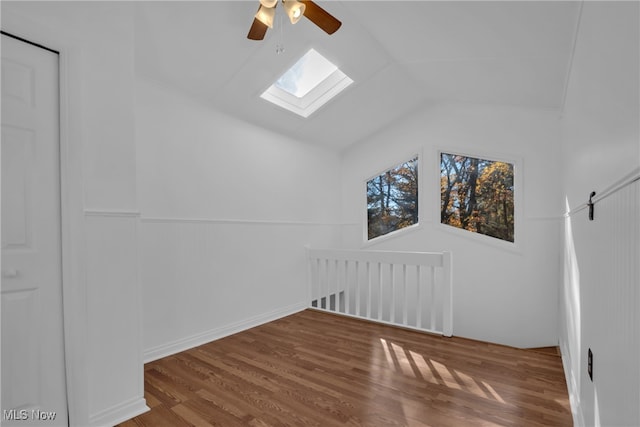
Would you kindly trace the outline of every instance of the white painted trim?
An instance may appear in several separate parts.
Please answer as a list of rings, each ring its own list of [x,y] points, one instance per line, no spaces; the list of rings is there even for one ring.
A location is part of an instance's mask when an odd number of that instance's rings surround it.
[[[309,307],[321,311],[409,329],[438,334],[448,337],[453,336],[453,313],[452,252],[422,252],[376,251],[333,249],[313,249],[306,246],[309,276],[308,281]],[[420,317],[416,314],[416,325],[409,325],[407,319],[408,306],[407,289],[407,266],[418,266],[417,274],[413,282],[421,289],[423,283],[420,274],[420,267],[431,267],[432,275],[435,274],[434,267],[443,269],[441,281],[436,282],[435,276],[432,276],[432,293],[438,287],[442,292],[442,331],[435,330],[435,321],[432,321],[430,328],[422,327]],[[375,318],[371,314],[371,297],[367,302],[366,314],[362,313],[360,296],[361,284],[359,264],[365,264],[369,298],[372,292],[372,284],[371,264],[378,266],[378,274],[379,296],[383,291],[381,263],[389,265],[391,297],[389,320],[383,320],[380,314],[382,310],[382,299],[378,298],[379,302],[378,314]],[[346,291],[345,310],[339,308],[337,296],[335,308],[331,308],[328,302],[325,308],[321,307],[320,300],[324,298],[328,301],[330,296]],[[398,322],[395,307],[400,301],[396,300],[394,289],[398,289],[396,285],[403,286],[404,305],[402,309],[403,320]],[[402,281],[398,284],[394,272],[394,266],[402,266]],[[355,291],[356,305],[355,311],[349,308],[349,295]],[[349,263],[354,264],[355,276],[349,278]],[[422,303],[418,301],[414,308],[416,313],[421,312]],[[344,261],[344,268],[341,274],[338,265]],[[330,264],[335,264],[334,274],[330,273]],[[314,308],[313,301],[318,302]]]
[[[558,215],[556,216],[539,216],[525,217],[524,220],[527,221],[534,222],[561,221],[565,220],[563,215]]]
[[[149,217],[141,216],[140,219],[142,223],[200,223],[223,224],[235,224],[258,225],[269,225],[300,226],[336,226],[353,225],[349,224],[334,222],[322,222],[302,221],[282,220],[242,219],[220,218],[199,218],[177,217]]]
[[[317,85],[308,93],[300,98],[278,87],[273,83],[260,94],[261,98],[281,108],[285,109],[298,115],[303,118],[307,118],[317,110],[339,95],[354,82],[354,81],[341,70],[338,67],[334,72]],[[302,56],[306,55],[310,50],[314,50],[323,57],[328,60],[324,54],[320,52],[315,48],[307,48],[305,53]],[[300,57],[282,72],[285,73],[296,63],[302,58]],[[277,80],[282,74],[275,78]]]
[[[90,417],[89,422],[91,426],[113,426],[128,420],[151,410],[146,404],[145,398],[136,398],[129,401],[124,402],[101,411],[98,413]]]
[[[443,224],[437,221],[436,226],[438,231],[441,231],[463,239],[467,239],[480,245],[484,245],[516,254],[523,254],[524,252],[522,243],[516,245],[515,243],[503,240],[483,234],[477,233],[446,224]],[[522,239],[522,235],[518,238]]]
[[[610,185],[601,190],[598,190],[592,200],[594,204],[606,198],[628,185],[640,180],[640,167],[637,167]],[[572,216],[588,208],[588,205],[586,201],[585,202],[569,210],[569,211],[565,213],[564,217]]]
[[[139,341],[136,350],[137,366],[142,367],[142,369],[139,373],[137,389],[137,396],[142,396],[146,407],[146,399],[144,399],[144,352],[143,348],[144,338],[143,297],[141,271],[141,262],[140,258],[141,254],[140,247],[140,228],[139,215],[137,215],[134,225],[137,248],[135,256],[136,256],[136,284],[137,282],[136,291],[134,297],[136,300],[135,304],[138,308],[136,311],[136,320],[138,324],[138,337]]]
[[[59,52],[59,98],[60,194],[61,221],[63,305],[66,379],[69,422],[71,426],[82,426],[88,424],[88,371],[86,357],[87,318],[86,313],[87,304],[84,237],[85,233],[82,212],[83,205],[82,142],[82,101],[77,85],[80,69],[82,51],[77,40],[63,29],[46,27],[34,21],[27,16],[3,8],[2,30],[46,46]]]
[[[309,307],[306,302],[301,302],[289,306],[259,315],[237,322],[216,328],[178,340],[155,347],[144,351],[144,362],[146,363],[184,351],[246,330],[304,310]]]
[[[524,193],[524,159],[520,156],[497,153],[474,148],[436,147],[435,151],[434,168],[432,178],[436,191],[437,196],[432,204],[433,217],[438,229],[482,244],[486,244],[515,253],[524,253],[524,222],[532,218],[525,218]],[[446,224],[441,224],[441,197],[440,184],[441,153],[452,154],[513,164],[514,174],[514,243],[482,234],[469,231]]]
[[[442,259],[443,276],[442,281],[444,286],[443,291],[443,301],[442,306],[443,310],[442,315],[442,322],[443,336],[450,337],[453,335],[453,256],[451,252],[442,252],[443,260]]]
[[[364,207],[362,215],[362,239],[361,248],[363,248],[376,244],[405,233],[411,230],[415,231],[420,228],[426,217],[423,210],[424,203],[422,202],[424,195],[422,190],[424,181],[423,177],[424,165],[424,149],[421,147],[413,150],[408,150],[406,155],[397,157],[403,159],[394,163],[380,172],[376,172],[365,178],[363,182],[363,205]],[[367,197],[368,187],[368,182],[385,173],[413,159],[417,157],[418,167],[418,222],[409,226],[389,232],[389,233],[370,239],[368,237],[368,201]]]
[[[419,222],[403,228],[395,230],[383,235],[374,238],[369,240],[365,240],[361,245],[361,249],[365,249],[378,244],[404,235],[409,233],[418,231],[418,229],[422,228],[423,224],[420,220],[420,214],[419,212]],[[368,227],[368,218],[365,222],[365,232],[367,232],[366,228]],[[365,235],[364,238],[369,237]],[[417,209],[420,211],[420,207]],[[418,197],[421,198],[420,194]]]
[[[65,348],[65,356],[69,426],[81,426],[88,421],[88,380],[89,376],[86,358],[87,338],[88,334],[86,309],[87,305],[87,284],[85,235],[86,234],[82,212],[84,188],[83,190],[81,123],[80,113],[81,107],[73,107],[74,102],[78,102],[79,95],[70,82],[74,80],[74,70],[81,54],[79,50],[69,45],[70,42],[60,42],[61,46],[57,43],[53,46],[60,52],[60,128],[61,194],[63,257],[63,304]]]
[[[307,248],[309,259],[325,259],[341,261],[351,261],[396,264],[416,265],[432,267],[444,267],[445,254],[451,258],[450,252],[420,252],[398,251],[367,251],[344,249],[323,249]]]
[[[84,215],[88,217],[116,217],[135,218],[139,218],[141,213],[136,211],[114,210],[106,210],[84,209]]]
[[[301,99],[281,89],[274,84],[270,86],[267,90],[260,95],[261,98],[273,104],[296,114],[304,118],[308,118],[312,114],[342,92],[354,82],[354,81],[338,69]]]
[[[74,31],[63,28],[47,26],[22,13],[2,8],[2,30],[46,46],[59,52],[60,148],[62,271],[65,361],[69,426],[89,426],[89,378],[87,356],[87,301],[86,240],[85,221],[87,217],[102,211],[85,210],[84,202],[83,155],[83,104],[81,84],[85,51],[84,42]],[[147,407],[143,398],[111,408],[111,416],[128,416]],[[97,423],[102,423],[99,414],[91,417]]]

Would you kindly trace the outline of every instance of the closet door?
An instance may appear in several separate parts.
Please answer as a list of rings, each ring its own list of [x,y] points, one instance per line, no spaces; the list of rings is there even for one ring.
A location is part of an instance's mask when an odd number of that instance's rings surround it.
[[[2,426],[19,425],[68,425],[65,373],[62,299],[60,182],[58,54],[2,34],[1,125],[1,234],[2,238],[1,317]]]

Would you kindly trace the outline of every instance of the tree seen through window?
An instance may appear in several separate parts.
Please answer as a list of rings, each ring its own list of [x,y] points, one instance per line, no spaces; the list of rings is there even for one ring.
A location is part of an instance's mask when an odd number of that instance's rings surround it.
[[[418,223],[418,157],[414,158],[384,172],[368,181],[367,187],[368,240],[372,239]]]
[[[440,175],[441,193],[441,223],[514,243],[514,171],[513,164],[453,154],[441,153],[441,171]]]

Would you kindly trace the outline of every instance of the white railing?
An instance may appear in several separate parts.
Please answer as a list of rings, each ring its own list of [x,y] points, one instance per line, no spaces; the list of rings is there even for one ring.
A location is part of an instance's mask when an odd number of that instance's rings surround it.
[[[421,331],[441,334],[445,336],[452,336],[452,256],[450,252],[440,252],[436,253],[317,249],[308,248],[309,284],[309,307],[315,309]]]

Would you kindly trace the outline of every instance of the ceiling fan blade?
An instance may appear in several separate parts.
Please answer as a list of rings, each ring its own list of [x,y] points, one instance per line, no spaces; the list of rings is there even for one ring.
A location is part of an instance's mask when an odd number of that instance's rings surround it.
[[[311,0],[298,0],[306,5],[304,15],[306,17],[328,34],[332,34],[338,30],[342,24],[341,22]]]
[[[250,28],[247,38],[251,40],[263,40],[267,31],[268,26],[263,23],[255,18]]]

